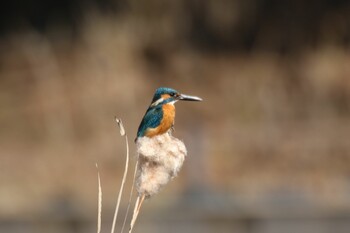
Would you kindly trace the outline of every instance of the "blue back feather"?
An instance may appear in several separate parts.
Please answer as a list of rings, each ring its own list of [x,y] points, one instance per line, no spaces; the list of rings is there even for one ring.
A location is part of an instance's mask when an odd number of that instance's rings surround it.
[[[160,124],[163,117],[162,105],[157,105],[157,106],[150,108],[149,108],[145,114],[144,118],[142,120],[138,129],[137,136],[137,137],[141,137],[145,136],[146,130],[149,128],[155,128]]]

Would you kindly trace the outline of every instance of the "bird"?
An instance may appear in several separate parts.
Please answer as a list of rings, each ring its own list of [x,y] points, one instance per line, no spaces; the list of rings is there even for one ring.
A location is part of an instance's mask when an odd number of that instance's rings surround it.
[[[152,137],[166,133],[173,128],[175,119],[175,108],[174,104],[178,101],[203,101],[200,97],[182,94],[175,90],[171,88],[165,87],[159,87],[155,92],[152,101],[145,114],[138,128],[137,135],[134,142],[136,142],[138,138],[143,137]]]

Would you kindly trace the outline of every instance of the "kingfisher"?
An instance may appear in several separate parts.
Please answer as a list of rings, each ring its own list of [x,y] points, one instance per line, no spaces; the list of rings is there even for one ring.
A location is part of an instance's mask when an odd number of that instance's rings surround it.
[[[156,91],[153,97],[152,101],[143,118],[138,129],[137,134],[135,141],[139,138],[144,136],[148,137],[152,137],[166,133],[173,128],[174,124],[175,116],[175,108],[174,104],[179,100],[188,101],[202,101],[202,99],[196,96],[181,94],[177,91],[171,88],[163,87],[159,87]]]

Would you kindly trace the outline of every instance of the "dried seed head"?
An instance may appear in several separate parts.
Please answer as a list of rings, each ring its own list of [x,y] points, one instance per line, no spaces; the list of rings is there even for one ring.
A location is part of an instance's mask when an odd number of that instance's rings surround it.
[[[178,139],[167,134],[163,134],[151,138],[147,137],[138,138],[137,143],[137,151],[139,156],[139,160],[136,181],[136,185],[139,195],[144,195],[149,197],[159,192],[159,190],[173,178],[177,176],[177,174],[180,169],[187,154],[186,148],[183,142]]]

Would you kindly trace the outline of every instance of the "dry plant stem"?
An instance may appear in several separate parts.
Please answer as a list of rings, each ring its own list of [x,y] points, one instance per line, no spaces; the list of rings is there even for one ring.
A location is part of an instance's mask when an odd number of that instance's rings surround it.
[[[145,198],[145,195],[140,195],[142,196],[138,196],[135,204],[133,215],[130,226],[129,233],[131,233],[138,216],[140,209]]]
[[[135,181],[135,179],[137,171],[138,164],[138,160],[137,159],[135,166],[133,178],[132,185],[131,187],[129,199],[126,212],[123,224],[122,226],[121,233],[123,232],[125,227],[129,211],[131,203],[132,197]]]
[[[96,162],[97,173],[98,179],[98,215],[97,220],[98,218],[97,229],[97,233],[100,233],[101,231],[101,221],[102,205],[102,192],[100,176],[98,169],[98,166]]]
[[[141,198],[139,205],[137,209],[137,213],[139,213],[140,209],[145,198],[145,195],[142,195]]]
[[[139,205],[139,199],[140,201],[139,195],[136,200],[133,213],[131,222],[130,224],[129,233],[131,233],[136,219],[135,219],[138,203]]]
[[[124,173],[120,189],[118,196],[118,198],[114,215],[111,231],[111,233],[114,233],[115,229],[116,222],[120,204],[121,198],[123,192],[124,186],[125,183],[128,170],[129,158],[129,151],[128,138],[126,134],[121,120],[117,118],[115,118],[116,122],[117,122],[120,129],[120,132],[121,136],[125,136],[126,150],[126,160]]]

